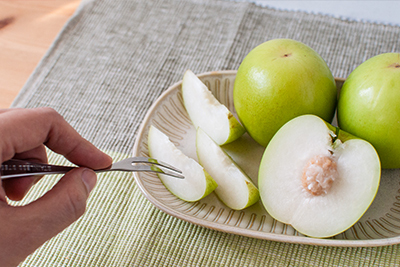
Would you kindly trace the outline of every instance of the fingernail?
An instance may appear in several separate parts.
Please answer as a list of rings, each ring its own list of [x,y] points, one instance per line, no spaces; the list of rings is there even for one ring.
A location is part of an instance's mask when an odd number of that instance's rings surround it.
[[[82,174],[82,178],[81,178],[84,184],[85,185],[88,192],[89,193],[90,193],[96,184],[97,180],[97,176],[96,175],[92,170],[86,169],[85,169]]]

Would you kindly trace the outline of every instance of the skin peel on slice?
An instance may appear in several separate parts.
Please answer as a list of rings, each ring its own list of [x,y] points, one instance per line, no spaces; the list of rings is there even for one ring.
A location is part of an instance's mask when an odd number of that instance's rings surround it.
[[[212,192],[217,187],[217,183],[211,177],[204,169],[204,168],[193,159],[188,157],[171,142],[167,136],[154,126],[150,126],[148,138],[148,145],[150,157],[151,157],[169,164],[181,170],[185,178],[183,179],[179,179],[161,174],[157,174],[163,183],[170,192],[179,198],[186,201],[191,202],[197,201],[203,198]]]
[[[260,166],[258,183],[262,202],[269,214],[277,220],[293,226],[296,230],[305,235],[320,238],[331,237],[346,230],[356,223],[366,211],[374,199],[378,189],[380,180],[381,166],[377,152],[371,144],[336,128],[314,115],[303,115],[289,121],[275,134],[265,151]]]
[[[228,207],[235,210],[241,210],[254,204],[259,200],[259,193],[257,188],[251,180],[240,168],[223,150],[220,146],[216,143],[200,128],[197,129],[196,144],[198,158],[200,163],[205,169],[215,180],[218,183],[218,187],[214,191],[220,200]]]
[[[193,124],[196,129],[200,127],[219,145],[227,144],[235,140],[244,134],[245,130],[243,127],[228,109],[226,106],[220,103],[206,86],[192,71],[187,70],[184,75],[182,83],[182,93],[184,105]]]

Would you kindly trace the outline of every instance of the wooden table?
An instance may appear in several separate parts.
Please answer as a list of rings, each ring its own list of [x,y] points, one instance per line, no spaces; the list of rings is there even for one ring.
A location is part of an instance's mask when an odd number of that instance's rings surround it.
[[[8,108],[23,86],[60,31],[79,5],[82,0],[0,0],[0,108]]]

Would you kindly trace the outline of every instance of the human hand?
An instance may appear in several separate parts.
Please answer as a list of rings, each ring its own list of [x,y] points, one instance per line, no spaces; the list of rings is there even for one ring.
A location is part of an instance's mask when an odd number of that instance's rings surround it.
[[[84,213],[86,206],[86,201],[97,180],[95,173],[88,168],[95,169],[106,168],[112,164],[112,159],[107,155],[103,153],[82,137],[56,112],[49,108],[38,108],[36,109],[9,109],[0,111],[0,163],[13,158],[42,162],[47,162],[45,146],[57,153],[63,155],[70,161],[81,167],[71,171],[64,175],[54,187],[39,199],[25,206],[13,207],[8,204],[6,196],[13,200],[21,200],[34,183],[40,178],[34,177],[0,180],[0,266],[16,266],[45,242],[60,232],[76,220]]]

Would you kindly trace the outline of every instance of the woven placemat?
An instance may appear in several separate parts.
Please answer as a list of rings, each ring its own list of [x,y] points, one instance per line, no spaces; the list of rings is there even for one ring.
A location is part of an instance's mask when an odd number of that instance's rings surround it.
[[[83,2],[77,12],[66,25],[13,104],[14,107],[29,107],[50,106],[57,110],[86,138],[116,159],[126,157],[131,153],[138,128],[152,102],[172,84],[182,79],[185,70],[190,69],[197,73],[218,70],[237,69],[245,56],[252,48],[269,39],[286,37],[302,41],[316,50],[327,62],[335,76],[345,78],[355,67],[368,58],[380,53],[400,50],[400,27],[341,20],[321,15],[273,10],[244,2],[200,0],[97,0]],[[400,246],[365,248],[326,247],[281,243],[255,239],[209,230],[180,220],[165,214],[157,209],[141,194],[131,174],[102,174],[88,202],[88,210],[82,218],[38,249],[20,266],[264,266],[396,266],[400,261]],[[32,189],[22,204],[28,203],[42,195],[58,180],[54,178],[44,179]],[[50,161],[63,164],[63,159],[51,153]]]

